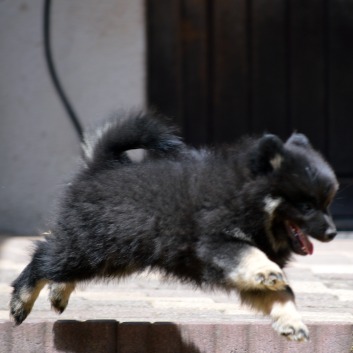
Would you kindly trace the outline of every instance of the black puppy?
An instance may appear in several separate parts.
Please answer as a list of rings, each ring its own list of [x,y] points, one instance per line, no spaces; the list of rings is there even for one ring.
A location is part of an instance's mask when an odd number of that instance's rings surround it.
[[[308,235],[324,242],[333,239],[336,233],[328,208],[338,188],[337,180],[331,168],[318,153],[313,150],[307,138],[301,134],[293,134],[285,144],[275,135],[265,135],[258,139],[245,139],[238,145],[217,150],[207,149],[195,149],[185,146],[172,127],[148,113],[141,113],[126,117],[121,117],[110,121],[94,135],[85,140],[85,165],[78,173],[66,190],[52,234],[38,244],[29,264],[15,281],[10,306],[11,314],[17,324],[22,323],[29,313],[41,289],[48,283],[50,287],[49,299],[53,308],[60,313],[64,311],[77,282],[98,278],[121,277],[148,269],[157,269],[166,275],[207,288],[219,288],[238,292],[242,301],[272,317],[275,330],[293,340],[302,341],[308,339],[308,330],[302,321],[294,303],[294,296],[281,269],[294,253],[303,255],[312,254],[313,248]],[[145,158],[138,163],[132,161],[126,151],[138,148],[146,149]]]

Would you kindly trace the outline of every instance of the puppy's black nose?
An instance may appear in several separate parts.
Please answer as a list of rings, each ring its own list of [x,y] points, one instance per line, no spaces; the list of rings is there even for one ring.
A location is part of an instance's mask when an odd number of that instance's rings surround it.
[[[337,231],[328,231],[330,232],[326,232],[325,236],[327,237],[327,240],[333,240],[337,234]]]
[[[325,217],[326,223],[325,239],[326,241],[330,241],[334,239],[337,234],[337,229],[333,221],[332,217],[328,214],[327,214],[323,217]]]

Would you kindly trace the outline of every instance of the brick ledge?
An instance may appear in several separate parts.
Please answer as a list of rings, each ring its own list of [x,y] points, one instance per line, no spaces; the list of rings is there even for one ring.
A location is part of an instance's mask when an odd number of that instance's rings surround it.
[[[308,325],[311,333],[311,340],[307,343],[288,342],[273,331],[270,324],[262,322],[256,323],[243,322],[231,323],[181,323],[159,322],[155,323],[133,322],[122,323],[112,320],[91,320],[87,321],[61,320],[54,322],[33,321],[33,320],[16,327],[10,322],[0,322],[0,353],[55,353],[59,352],[82,353],[195,353],[293,353],[346,353],[353,352],[352,345],[353,324],[340,322],[320,323],[312,323]]]

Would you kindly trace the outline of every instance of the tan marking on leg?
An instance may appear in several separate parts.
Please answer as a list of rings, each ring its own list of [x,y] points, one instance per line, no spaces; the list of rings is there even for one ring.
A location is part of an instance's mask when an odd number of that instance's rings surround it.
[[[40,292],[47,282],[46,280],[41,280],[37,282],[35,287],[33,288],[29,288],[25,287],[21,288],[19,295],[20,300],[26,308],[30,308],[31,309],[34,303],[38,297],[40,293]]]
[[[287,284],[284,274],[278,265],[268,259],[268,257],[260,250],[254,247],[250,247],[242,256],[241,260],[238,266],[231,271],[228,275],[228,279],[231,285],[236,286],[239,290],[256,289],[263,289],[280,290],[284,288]]]
[[[66,282],[68,283],[63,282],[59,283],[58,282],[54,282],[50,284],[50,289],[49,298],[51,302],[52,307],[56,312],[61,313],[64,311],[68,303],[70,295],[75,288],[75,283],[73,282]]]
[[[12,296],[12,298],[10,302],[11,314],[14,318],[22,317],[23,318],[22,322],[26,318],[31,311],[33,307],[34,303],[39,296],[40,292],[47,282],[46,280],[41,280],[36,283],[36,286],[32,288],[24,287],[21,288],[18,294]]]
[[[285,336],[288,340],[297,341],[307,341],[309,337],[309,332],[307,327],[302,321],[301,317],[295,305],[294,297],[290,289],[288,287],[287,289],[278,291],[265,290],[261,291],[244,291],[239,293],[243,303],[247,304],[256,310],[270,316],[273,321],[273,329],[281,335]]]

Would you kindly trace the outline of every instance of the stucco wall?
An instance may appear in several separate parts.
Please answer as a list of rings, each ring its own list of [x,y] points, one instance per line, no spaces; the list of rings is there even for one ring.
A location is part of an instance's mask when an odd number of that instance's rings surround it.
[[[0,4],[0,205],[0,232],[31,234],[45,230],[53,212],[57,197],[78,163],[79,155],[79,141],[52,86],[44,60],[42,42],[42,0],[2,0]],[[84,126],[94,124],[118,108],[141,107],[145,101],[145,74],[144,9],[142,0],[80,0],[53,0],[53,49],[54,57],[61,80]]]

